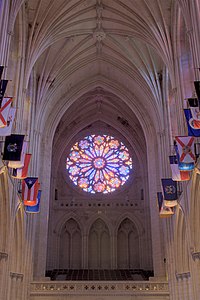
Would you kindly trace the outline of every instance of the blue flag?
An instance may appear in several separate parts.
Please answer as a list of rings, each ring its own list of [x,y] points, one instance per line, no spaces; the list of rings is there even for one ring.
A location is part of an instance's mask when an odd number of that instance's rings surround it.
[[[192,123],[193,121],[192,114],[190,110],[191,109],[184,109],[184,112],[187,123],[188,131],[188,136],[200,137],[200,129],[196,129],[194,128]]]
[[[162,183],[164,198],[164,199],[168,201],[172,200],[173,201],[178,199],[177,190],[177,182],[172,180],[172,178],[167,178],[165,179],[161,179]]]
[[[14,161],[20,161],[21,157],[22,148],[24,139],[24,135],[11,134],[10,136],[6,136],[4,148],[3,160]]]
[[[40,211],[40,202],[41,194],[41,190],[39,190],[38,193],[37,200],[37,204],[34,206],[25,206],[25,211],[28,213],[39,213]]]

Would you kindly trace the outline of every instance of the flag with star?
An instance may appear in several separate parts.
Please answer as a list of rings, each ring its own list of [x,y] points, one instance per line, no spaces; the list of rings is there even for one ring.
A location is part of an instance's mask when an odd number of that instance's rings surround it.
[[[38,178],[36,177],[26,177],[22,182],[22,198],[24,205],[33,206],[37,204],[37,197],[40,184],[39,185]]]

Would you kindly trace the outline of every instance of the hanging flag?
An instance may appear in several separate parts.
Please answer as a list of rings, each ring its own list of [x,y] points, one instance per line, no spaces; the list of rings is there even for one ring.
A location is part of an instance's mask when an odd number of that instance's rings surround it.
[[[200,129],[200,113],[199,100],[196,98],[189,98],[188,100],[192,116],[193,120],[192,121],[193,127],[196,129]]]
[[[184,113],[186,118],[188,130],[188,136],[200,137],[200,129],[196,129],[194,126],[194,122],[193,122],[194,120],[192,116],[192,114],[190,110],[191,109],[184,109]]]
[[[16,110],[16,108],[12,108],[11,106],[9,113],[7,122],[7,126],[2,128],[0,128],[0,136],[7,136],[11,135],[12,128],[15,116]]]
[[[23,143],[24,137],[24,135],[11,134],[10,136],[6,136],[5,141],[4,149],[3,160],[14,161],[20,160]]]
[[[22,181],[22,198],[24,205],[31,206],[33,206],[37,204],[37,197],[40,184],[38,182],[38,178],[34,177],[28,177]]]
[[[190,172],[188,171],[182,171],[179,169],[178,160],[176,155],[172,155],[174,156],[169,156],[170,165],[172,173],[172,180],[175,181],[186,181],[190,180]]]
[[[26,152],[27,146],[28,143],[24,141],[23,144],[21,153],[20,158],[20,160],[14,161],[9,161],[8,163],[8,167],[11,168],[16,168],[14,169],[22,168],[24,167],[25,159]]]
[[[3,73],[4,67],[5,66],[0,66],[0,81]]]
[[[24,167],[22,168],[14,168],[13,171],[12,177],[14,177],[16,179],[24,179],[26,178],[28,173],[28,169],[30,161],[32,154],[25,154],[24,165]]]
[[[188,163],[180,162],[180,156],[178,151],[178,147],[176,143],[174,146],[174,148],[175,150],[178,163],[178,166],[179,170],[184,171],[192,171],[194,169],[195,165],[195,163],[194,162]]]
[[[179,160],[180,162],[189,163],[194,163],[196,160],[196,158],[194,150],[194,137],[184,136],[176,136],[175,138],[177,145],[179,156]]]
[[[2,105],[2,101],[7,87],[8,81],[9,80],[0,80],[0,108]]]
[[[0,128],[5,127],[7,126],[7,122],[9,114],[10,106],[11,108],[12,98],[10,97],[5,97],[7,98],[3,98],[2,105],[2,107],[0,109]]]
[[[41,194],[41,190],[39,190],[38,193],[37,198],[36,205],[32,206],[25,206],[25,211],[28,213],[39,213],[40,211],[40,204]]]
[[[197,97],[200,102],[200,81],[194,81],[194,84]]]
[[[163,192],[164,196],[164,202],[165,206],[170,207],[176,206],[177,204],[178,195],[177,192],[177,182],[172,180],[172,178],[167,178],[165,179],[161,179],[162,183]]]
[[[159,210],[159,214],[161,218],[168,217],[169,217],[174,214],[174,213],[171,207],[168,207],[164,205],[163,196],[162,192],[157,192],[157,198]]]

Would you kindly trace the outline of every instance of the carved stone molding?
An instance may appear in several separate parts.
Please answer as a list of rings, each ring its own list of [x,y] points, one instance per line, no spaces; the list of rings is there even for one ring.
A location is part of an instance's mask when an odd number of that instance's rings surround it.
[[[192,253],[192,257],[194,261],[196,260],[200,260],[200,252],[192,252],[191,255]]]
[[[24,275],[20,273],[10,272],[10,276],[13,280],[14,279],[22,281],[24,276]]]
[[[106,38],[106,34],[103,29],[96,29],[93,34],[94,39],[98,42],[101,42]]]
[[[131,295],[135,294],[142,295],[169,295],[168,286],[168,282],[151,282],[147,281],[139,282],[119,282],[121,281],[115,282],[103,282],[99,281],[89,282],[72,282],[74,281],[58,282],[55,281],[51,282],[36,282],[31,282],[31,295],[55,295],[61,292],[67,295],[91,295],[95,296],[104,295],[120,295]]]
[[[3,259],[7,260],[8,256],[8,254],[4,252],[0,252],[0,261]]]
[[[187,272],[183,273],[176,273],[176,276],[177,280],[180,279],[181,279],[181,280],[190,278],[191,276],[190,272]]]

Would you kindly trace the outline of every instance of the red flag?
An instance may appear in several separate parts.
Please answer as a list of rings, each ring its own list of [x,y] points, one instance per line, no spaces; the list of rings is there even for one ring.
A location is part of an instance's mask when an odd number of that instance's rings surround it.
[[[0,128],[0,136],[7,136],[11,135],[12,127],[14,121],[16,110],[16,108],[11,107],[9,113],[7,121],[7,126]]]
[[[12,98],[10,97],[6,98],[3,98],[2,105],[2,107],[0,109],[0,128],[5,127],[7,126],[7,122],[10,108],[12,102]]]
[[[39,185],[38,178],[34,177],[28,177],[22,181],[22,199],[24,203],[24,205],[33,206],[37,204],[37,197],[40,184]]]
[[[174,156],[169,156],[171,170],[172,172],[172,180],[175,181],[186,181],[190,180],[190,172],[188,171],[181,171],[179,168],[179,167],[176,155],[172,155]]]
[[[32,154],[27,154],[26,153],[24,162],[24,166],[23,168],[19,168],[13,169],[13,174],[12,176],[16,179],[25,179],[27,177],[28,169],[30,161]]]
[[[194,150],[194,137],[186,136],[178,136],[176,137],[175,137],[177,144],[179,157],[179,161],[182,162],[187,163],[191,163],[196,161],[196,158]]]

